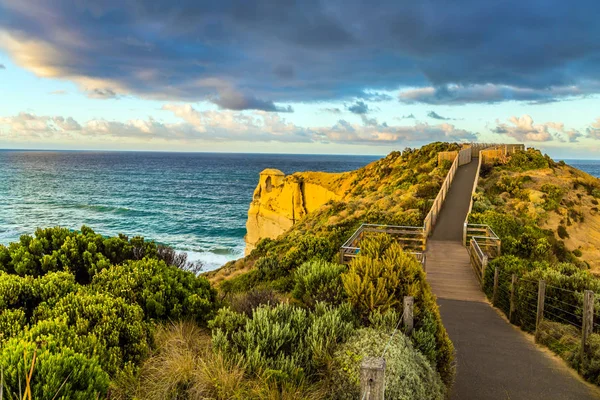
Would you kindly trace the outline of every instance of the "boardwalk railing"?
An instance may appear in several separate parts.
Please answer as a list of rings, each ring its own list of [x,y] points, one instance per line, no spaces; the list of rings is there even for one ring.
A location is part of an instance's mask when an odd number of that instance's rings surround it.
[[[465,227],[465,234],[469,242],[468,249],[472,265],[476,273],[477,277],[483,285],[483,281],[488,262],[488,261],[501,255],[501,240],[488,225],[476,224],[467,224]]]
[[[399,242],[408,253],[412,254],[425,266],[425,257],[424,252],[426,248],[426,239],[423,227],[379,225],[373,224],[362,224],[346,242],[342,246],[340,250],[340,263],[344,264],[348,263],[360,253],[360,242],[368,237],[383,233],[391,235],[395,241]]]
[[[459,151],[455,158],[438,194],[435,199],[429,212],[424,219],[424,230],[426,238],[430,235],[434,228],[438,217],[454,178],[457,170],[459,166],[471,162],[472,148],[468,147]]]
[[[449,171],[426,217],[422,227],[412,226],[396,226],[365,224],[361,225],[343,245],[340,250],[340,263],[349,263],[360,251],[360,243],[368,234],[377,233],[386,233],[391,235],[407,250],[412,253],[425,265],[425,252],[428,238],[432,233],[459,166],[470,163],[474,157],[478,156],[483,149],[502,146],[497,144],[485,143],[464,144],[462,150],[455,152],[444,152],[437,160],[449,159],[453,156],[453,161]],[[493,241],[498,239],[496,235],[483,235],[479,234],[474,235],[481,238],[477,240],[479,246],[483,246],[487,252],[489,247],[493,247]],[[481,156],[479,162],[477,173],[477,179],[481,165]],[[473,189],[473,194],[478,183],[476,178]],[[467,225],[465,220],[465,235],[467,235]],[[471,200],[470,213],[472,205],[472,195]]]

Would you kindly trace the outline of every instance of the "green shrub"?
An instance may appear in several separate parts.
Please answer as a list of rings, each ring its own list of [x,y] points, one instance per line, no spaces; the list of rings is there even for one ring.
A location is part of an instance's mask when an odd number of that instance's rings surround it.
[[[6,398],[16,398],[21,393],[25,386],[25,375],[29,373],[34,352],[37,354],[31,382],[32,398],[43,400],[59,399],[64,400],[70,399],[81,400],[93,399],[105,396],[109,385],[109,377],[100,367],[96,358],[91,355],[84,355],[76,352],[69,348],[55,342],[43,342],[41,346],[35,343],[16,338],[7,342],[0,350],[0,365],[3,371]]]
[[[339,304],[345,299],[345,294],[342,288],[341,274],[348,269],[345,265],[330,263],[322,260],[308,261],[295,271],[295,285],[293,293],[294,297],[302,301],[310,307],[314,307],[317,302],[326,302],[335,304]]]
[[[576,249],[572,251],[573,255],[577,257],[581,257],[583,254],[581,250],[580,249]]]
[[[548,168],[549,164],[548,159],[542,155],[540,151],[535,149],[530,148],[525,151],[518,151],[511,156],[506,166],[506,168],[519,171],[523,171],[537,169]]]
[[[144,258],[138,261],[132,261],[106,269],[94,276],[91,286],[95,291],[122,298],[131,304],[136,304],[143,308],[145,319],[170,320],[176,320],[184,318],[190,318],[200,323],[204,323],[210,318],[214,308],[216,293],[209,283],[206,278],[197,276],[191,272],[184,271],[173,266],[168,266],[162,261]]]
[[[404,334],[396,334],[392,339],[390,334],[370,328],[358,329],[354,335],[335,352],[331,392],[330,397],[334,399],[356,399],[360,397],[360,382],[359,372],[362,359],[368,356],[380,356],[389,341],[386,351],[385,397],[390,399],[423,400],[445,399],[445,388],[439,375],[424,356],[414,349],[409,339]]]
[[[247,372],[279,377],[278,380],[288,380],[301,381],[308,374],[314,373],[316,369],[324,365],[331,356],[337,344],[347,339],[354,329],[350,309],[346,306],[332,308],[318,303],[313,313],[286,303],[274,306],[264,305],[255,309],[251,317],[234,312],[227,308],[219,310],[215,319],[210,322],[213,333],[213,343],[217,351],[236,359],[243,359]]]
[[[289,271],[297,268],[305,262],[316,258],[328,261],[332,259],[338,252],[339,246],[332,243],[325,237],[316,236],[311,234],[304,234],[294,243],[281,260],[280,264],[284,270]]]
[[[454,357],[454,351],[453,346],[443,326],[435,299],[427,282],[421,264],[411,255],[404,252],[399,244],[391,242],[385,239],[376,238],[364,240],[361,244],[361,253],[351,263],[348,271],[341,276],[350,303],[364,321],[368,320],[373,312],[385,313],[391,309],[400,310],[404,296],[414,296],[414,308],[415,328],[419,331],[414,342],[430,356],[431,334],[435,336],[435,365],[445,384],[449,385],[453,381],[454,371],[453,361]]]
[[[361,243],[361,252],[350,264],[348,271],[342,275],[343,286],[348,296],[348,300],[365,320],[372,311],[377,310],[383,312],[393,307],[398,307],[402,302],[403,297],[418,294],[412,284],[423,279],[422,272],[422,267],[415,257],[404,252],[399,244],[395,243],[388,246],[380,240],[367,239]]]
[[[149,327],[143,320],[143,311],[138,305],[132,304],[119,297],[103,294],[93,294],[81,291],[76,293],[70,293],[61,299],[53,306],[43,303],[35,310],[34,319],[37,323],[26,332],[27,338],[33,341],[55,340],[59,343],[87,356],[97,356],[102,368],[107,372],[112,375],[129,362],[137,364],[147,355],[150,348],[150,336]]]
[[[557,233],[560,238],[562,239],[569,238],[569,235],[565,226],[563,225],[559,225],[557,229]]]

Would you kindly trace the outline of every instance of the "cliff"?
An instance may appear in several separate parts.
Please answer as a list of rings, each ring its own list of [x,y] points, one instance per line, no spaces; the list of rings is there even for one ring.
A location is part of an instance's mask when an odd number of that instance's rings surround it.
[[[404,153],[395,152],[358,170],[341,173],[303,172],[286,176],[278,169],[267,169],[261,173],[248,213],[245,257],[228,263],[219,269],[204,274],[216,285],[237,285],[241,282],[253,282],[257,275],[256,264],[261,258],[265,260],[275,255],[285,264],[282,269],[291,270],[314,251],[337,254],[339,247],[362,223],[397,225],[420,225],[449,170],[450,162],[438,163],[437,155],[441,151],[457,151],[460,145],[439,142],[426,145],[419,149],[405,149]],[[267,268],[267,263],[263,262],[262,272]]]
[[[316,172],[297,173],[286,177],[279,169],[266,169],[260,173],[259,182],[254,192],[252,201],[249,208],[246,226],[247,230],[245,255],[247,255],[254,249],[257,242],[264,237],[274,239],[291,228],[296,223],[306,215],[332,200],[340,200],[343,196],[343,186],[338,184],[344,180],[345,174],[339,174]]]

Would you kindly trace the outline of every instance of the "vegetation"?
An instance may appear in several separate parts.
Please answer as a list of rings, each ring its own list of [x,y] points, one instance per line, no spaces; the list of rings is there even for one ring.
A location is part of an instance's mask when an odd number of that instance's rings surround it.
[[[84,226],[79,233],[60,228],[38,229],[34,236],[22,236],[18,243],[0,247],[0,366],[4,372],[4,390],[8,397],[17,395],[31,364],[30,358],[36,353],[37,361],[34,365],[31,390],[34,398],[51,399],[60,387],[60,398],[92,398],[105,396],[109,390],[109,382],[125,371],[133,373],[153,349],[153,330],[156,324],[172,319],[189,318],[203,325],[214,315],[216,294],[206,279],[167,263],[161,258],[161,254],[171,254],[155,244],[138,237],[130,239],[123,236],[105,238]],[[185,265],[185,257],[179,256],[179,266]]]
[[[332,380],[337,390],[332,394],[331,399],[359,399],[359,369],[361,358],[375,354],[381,354],[385,347],[387,356],[385,382],[385,396],[390,399],[439,400],[444,399],[445,388],[438,375],[424,356],[414,349],[409,339],[403,335],[395,335],[390,339],[390,332],[381,331],[370,328],[361,328],[336,352],[334,359],[335,367]]]
[[[19,387],[23,383],[34,353],[38,359],[30,383],[34,398],[55,398],[172,399],[305,399],[344,398],[357,391],[357,369],[363,356],[380,354],[387,340],[391,340],[386,352],[388,393],[395,398],[443,398],[453,378],[453,347],[442,324],[436,304],[419,262],[386,236],[363,241],[361,254],[348,266],[337,264],[340,244],[362,223],[421,225],[451,165],[447,161],[437,165],[437,152],[458,149],[456,144],[433,143],[418,150],[405,149],[346,176],[354,182],[343,200],[329,203],[303,218],[278,240],[263,239],[249,256],[225,266],[218,272],[197,277],[197,266],[170,249],[137,237],[103,237],[84,225],[79,233],[60,228],[41,229],[0,250],[0,367],[4,372],[4,396],[18,397]],[[414,329],[410,335],[393,331],[400,321],[403,296],[415,297]]]
[[[531,149],[512,155],[506,164],[497,164],[482,173],[469,222],[489,224],[502,240],[502,256],[491,261],[484,277],[486,292],[491,298],[495,267],[500,271],[497,305],[508,315],[510,286],[512,273],[518,276],[514,297],[515,303],[514,322],[529,333],[535,330],[535,307],[539,280],[544,279],[547,285],[545,300],[547,312],[545,316],[546,320],[540,332],[539,340],[567,361],[591,382],[600,383],[600,369],[596,365],[600,356],[600,347],[591,346],[590,360],[582,366],[579,350],[581,339],[581,316],[584,289],[600,293],[600,280],[594,274],[598,267],[593,258],[597,249],[597,243],[593,243],[597,215],[592,206],[596,200],[593,193],[600,188],[600,181],[563,163],[556,163],[536,150]],[[600,303],[596,297],[595,311],[600,310]],[[594,334],[593,344],[599,335]]]

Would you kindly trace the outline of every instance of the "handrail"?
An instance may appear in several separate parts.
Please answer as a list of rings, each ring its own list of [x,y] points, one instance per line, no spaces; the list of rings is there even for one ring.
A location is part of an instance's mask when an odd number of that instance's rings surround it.
[[[478,143],[464,144],[462,149],[457,152],[439,191],[435,198],[429,211],[425,217],[422,226],[395,226],[375,224],[362,224],[340,248],[340,263],[345,263],[347,259],[355,257],[361,249],[357,244],[363,237],[365,232],[377,232],[393,234],[401,234],[398,240],[409,243],[414,248],[417,242],[422,242],[421,252],[414,252],[417,258],[421,257],[424,266],[425,258],[424,252],[427,245],[427,240],[434,228],[438,217],[459,166],[472,162],[474,150],[479,158],[476,177],[473,185],[469,210],[464,225],[463,241],[466,247],[468,230],[468,215],[472,211],[473,201],[473,195],[476,189],[482,162],[481,151],[491,147],[498,147],[498,144]],[[481,240],[500,240],[489,226],[485,232],[486,236],[471,235]],[[479,243],[475,240],[477,246],[482,253]],[[507,153],[509,144],[505,146]],[[499,255],[499,243],[497,246]],[[486,249],[489,244],[485,243]]]

